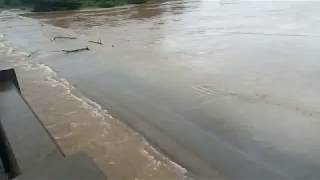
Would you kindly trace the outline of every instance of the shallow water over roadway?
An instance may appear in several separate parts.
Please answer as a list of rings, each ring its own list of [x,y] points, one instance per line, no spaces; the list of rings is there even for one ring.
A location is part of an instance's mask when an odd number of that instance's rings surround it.
[[[27,41],[11,34],[10,38],[23,48],[42,51],[57,48],[60,42],[67,48],[90,46],[91,51],[74,54],[56,54],[36,59],[53,68],[87,96],[136,129],[170,156],[200,177],[222,177],[241,179],[265,179],[320,178],[320,120],[320,85],[319,80],[320,72],[319,51],[320,29],[319,2],[260,2],[193,0],[182,0],[117,8],[106,10],[32,14],[28,16],[73,32],[82,39],[95,40],[101,39],[103,46],[77,41],[64,40],[53,44],[45,38],[55,35],[64,35],[61,29],[50,29],[40,33],[39,27],[29,27],[29,36],[25,31],[13,30],[12,34],[22,32]]]

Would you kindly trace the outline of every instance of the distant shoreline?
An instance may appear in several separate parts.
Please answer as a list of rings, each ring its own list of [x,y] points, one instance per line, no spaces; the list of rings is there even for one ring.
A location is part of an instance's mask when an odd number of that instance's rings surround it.
[[[84,0],[64,2],[59,1],[55,0],[49,0],[38,2],[21,2],[21,0],[16,0],[11,2],[5,2],[4,0],[0,0],[0,9],[3,10],[3,9],[16,8],[24,10],[29,10],[35,12],[49,12],[56,11],[77,10],[85,9],[98,8],[108,8],[132,4],[141,4],[146,2],[149,0],[106,0],[102,1],[92,0]]]

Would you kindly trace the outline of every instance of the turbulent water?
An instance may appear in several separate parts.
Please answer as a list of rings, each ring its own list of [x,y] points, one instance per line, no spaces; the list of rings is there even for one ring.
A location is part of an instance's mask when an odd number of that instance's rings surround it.
[[[47,55],[36,60],[51,67],[88,97],[109,110],[111,114],[133,127],[172,158],[201,177],[219,177],[251,179],[320,178],[319,170],[320,165],[319,122],[320,113],[318,109],[320,103],[318,78],[320,65],[318,61],[319,55],[320,23],[319,12],[320,2],[271,1],[265,2],[245,1],[179,0],[135,6],[129,6],[105,10],[28,14],[24,16],[35,18],[32,22],[42,22],[37,24],[12,22],[8,25],[14,27],[6,32],[9,39],[24,50],[46,52]],[[70,50],[89,46],[90,51],[73,54],[64,54],[56,50]],[[49,40],[55,36],[70,36],[79,38],[75,40]],[[103,45],[87,42],[101,40]]]
[[[174,162],[151,145],[141,135],[110,115],[107,110],[100,105],[84,96],[77,88],[72,85],[65,79],[61,77],[47,65],[34,61],[38,58],[43,56],[47,57],[47,52],[39,51],[23,51],[19,48],[15,48],[10,42],[5,34],[0,33],[0,70],[8,68],[15,68],[22,93],[24,97],[30,105],[50,134],[56,141],[64,155],[68,156],[81,152],[85,152],[95,161],[98,168],[105,174],[108,179],[190,179],[192,176],[187,170],[180,165]],[[0,13],[3,22],[22,19],[30,23],[27,19],[24,19],[9,11]],[[11,29],[11,27],[3,24],[6,28]],[[40,25],[36,22],[34,25]]]

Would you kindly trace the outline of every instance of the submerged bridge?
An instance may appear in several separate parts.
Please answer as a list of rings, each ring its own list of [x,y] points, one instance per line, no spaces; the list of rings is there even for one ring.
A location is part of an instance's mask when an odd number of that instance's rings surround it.
[[[54,140],[50,135],[21,93],[18,81],[14,69],[6,69],[4,70],[0,70],[0,154],[1,158],[0,165],[0,180],[5,180],[12,179],[16,180],[33,179],[66,179],[70,180],[93,179],[106,179],[106,178],[89,157],[83,153],[79,153],[71,156],[65,157],[63,153],[59,148]]]

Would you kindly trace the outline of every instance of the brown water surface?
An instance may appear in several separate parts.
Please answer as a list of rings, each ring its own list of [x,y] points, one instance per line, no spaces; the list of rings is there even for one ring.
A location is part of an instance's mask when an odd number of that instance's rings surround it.
[[[127,6],[113,9],[31,14],[24,15],[36,19],[24,24],[11,22],[11,26],[18,25],[7,32],[8,38],[21,48],[43,53],[33,61],[45,63],[64,77],[88,97],[110,111],[114,115],[136,129],[168,155],[201,177],[217,177],[218,173],[230,178],[251,179],[320,178],[320,140],[319,121],[320,113],[319,82],[320,68],[319,57],[320,24],[319,11],[320,3],[312,1],[308,2],[270,1],[265,2],[243,1],[181,0],[146,4],[139,6]],[[71,49],[90,46],[91,51],[74,54],[65,54],[52,51],[60,49]],[[58,35],[67,35],[80,37],[76,40],[60,40],[52,42],[48,39]],[[88,40],[101,40],[105,45],[89,44]],[[55,27],[38,23],[39,19],[43,23],[54,25]]]

